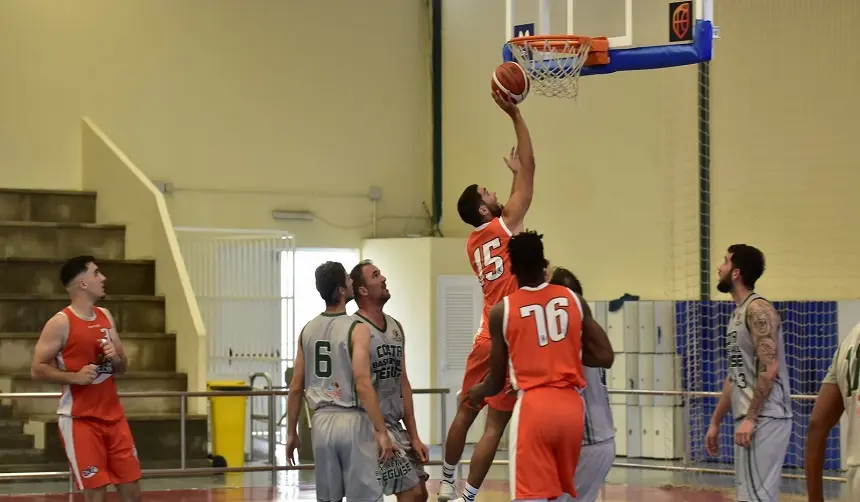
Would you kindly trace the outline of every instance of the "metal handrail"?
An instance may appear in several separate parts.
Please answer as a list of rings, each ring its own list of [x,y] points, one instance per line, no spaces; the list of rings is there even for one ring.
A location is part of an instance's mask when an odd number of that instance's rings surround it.
[[[272,472],[272,483],[277,482],[274,474],[280,471],[305,470],[313,470],[315,466],[311,464],[293,466],[289,465],[282,466],[276,465],[275,452],[275,396],[288,396],[288,390],[271,390],[177,391],[123,392],[117,394],[122,398],[174,397],[180,399],[180,468],[168,469],[142,469],[142,475],[146,477],[181,477],[241,472]],[[186,468],[186,423],[187,397],[237,397],[266,396],[270,398],[268,418],[270,435],[269,440],[269,461],[270,465],[216,468]],[[0,473],[0,481],[53,480],[70,480],[70,492],[74,489],[70,471],[49,471],[46,472]],[[447,431],[446,423],[447,411],[444,397],[451,390],[443,388],[413,389],[414,395],[442,395],[440,410],[442,438],[443,445]],[[58,392],[44,392],[38,393],[0,393],[0,400],[9,399],[59,399],[62,394]],[[441,461],[430,461],[426,465],[432,466],[441,465]]]
[[[247,396],[269,396],[272,401],[278,396],[288,396],[288,390],[277,390],[229,391],[166,391],[144,392],[121,392],[118,396],[129,398],[162,397],[175,397],[181,399],[180,425],[181,431],[181,467],[177,469],[143,469],[142,474],[146,477],[170,477],[206,475],[240,472],[273,472],[300,470],[314,470],[314,464],[288,465],[280,466],[275,464],[274,455],[270,453],[271,465],[216,468],[185,468],[185,438],[186,402],[188,397]],[[671,396],[716,398],[720,396],[720,392],[621,389],[607,389],[608,394],[629,395]],[[732,470],[683,466],[652,465],[622,462],[614,462],[614,467],[729,475],[735,474]],[[70,474],[67,470],[53,472],[0,473],[0,481],[25,480],[71,480]],[[447,431],[447,417],[445,397],[451,390],[443,388],[413,389],[414,395],[442,395],[440,410],[440,423],[442,443],[444,444]],[[26,399],[59,398],[62,393],[0,393],[0,399]],[[791,395],[794,400],[812,401],[816,400],[816,395]],[[846,483],[845,477],[825,476],[825,481]],[[783,478],[792,479],[803,479],[803,475],[783,473]],[[274,406],[270,406],[269,413],[270,424],[274,424]],[[424,465],[431,466],[441,465],[442,461],[429,461]],[[509,461],[497,460],[492,465],[508,465]],[[274,439],[270,437],[270,450],[274,450]],[[469,461],[465,459],[459,463],[469,465]]]
[[[269,463],[274,465],[275,461],[274,457],[275,451],[273,445],[275,434],[275,425],[271,418],[273,416],[271,412],[266,415],[257,415],[255,412],[255,401],[252,397],[250,400],[250,436],[249,440],[250,444],[250,456],[249,460],[253,461],[255,452],[254,445],[254,434],[255,420],[262,419],[268,421],[269,446]],[[254,388],[254,382],[259,378],[263,378],[268,386],[264,389],[270,390],[274,390],[271,376],[265,372],[258,372],[250,375],[249,382],[249,386]],[[274,406],[274,395],[272,395],[269,401],[269,407]]]
[[[660,396],[702,397],[712,397],[716,398],[720,397],[721,392],[687,391],[655,390],[623,389],[616,389],[608,388],[607,391],[610,394],[633,395]],[[795,394],[790,396],[791,399],[801,401],[816,401],[817,395]]]
[[[252,391],[174,391],[118,392],[119,398],[177,397],[175,398],[190,397],[237,396],[241,397],[246,396],[261,396],[280,395],[284,396],[288,395],[288,391],[282,390],[254,390]],[[63,395],[59,392],[55,393],[0,393],[0,399],[22,399],[59,398]]]
[[[447,388],[429,388],[425,389],[412,389],[413,395],[441,395],[440,404],[440,436],[443,447],[446,441],[447,429],[447,410],[446,395],[452,392]]]
[[[144,477],[189,477],[197,475],[208,475],[239,472],[257,472],[305,470],[311,470],[315,469],[315,464],[292,465],[278,466],[274,469],[268,466],[254,466],[218,468],[157,469],[145,469],[141,471]],[[735,475],[733,470],[676,466],[655,465],[621,462],[613,462],[613,467],[680,472],[686,472],[721,475]],[[65,480],[70,478],[70,471],[54,471],[52,472],[0,473],[0,481],[7,480]],[[823,481],[843,483],[847,482],[846,478],[835,476],[824,476]],[[785,473],[781,475],[785,479],[803,480],[806,476],[794,474]],[[510,464],[510,460],[494,460],[491,465],[506,466]],[[432,460],[423,465],[428,466],[442,466],[442,461]],[[462,459],[460,464],[471,464],[470,459]]]
[[[137,398],[152,397],[208,397],[221,395],[242,396],[286,396],[290,393],[285,389],[275,389],[271,391],[262,390],[248,391],[160,391],[134,392],[120,392],[119,397]],[[611,394],[634,395],[669,396],[704,397],[719,397],[721,392],[689,391],[653,390],[627,389],[620,389],[608,388],[607,392]],[[62,394],[58,392],[54,393],[0,393],[0,399],[55,398],[60,398]],[[429,388],[427,389],[413,389],[413,394],[445,394],[450,393],[450,389],[438,388]],[[796,394],[789,397],[795,400],[815,400],[817,396],[813,395]]]

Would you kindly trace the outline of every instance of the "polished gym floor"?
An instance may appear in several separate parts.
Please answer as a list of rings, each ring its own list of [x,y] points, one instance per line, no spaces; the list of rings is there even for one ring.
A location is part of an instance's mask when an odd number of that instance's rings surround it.
[[[145,478],[142,482],[144,502],[217,502],[250,501],[254,502],[316,500],[312,471],[290,471],[278,473],[273,484],[271,474],[266,472],[243,473],[198,477]],[[598,501],[603,502],[725,502],[734,500],[734,477],[702,474],[691,475],[658,470],[633,468],[613,468]],[[69,482],[50,482],[0,483],[0,502],[37,502],[84,501],[81,493],[69,494]],[[478,496],[478,502],[506,502],[510,500],[507,467],[494,465]],[[806,502],[803,481],[784,480],[781,502]],[[428,485],[431,496],[430,501],[434,502],[440,474],[440,467],[430,467],[431,480]],[[828,501],[848,500],[840,498],[842,487],[836,483],[828,483],[826,487]],[[433,459],[441,457],[436,446],[430,450]],[[505,452],[500,451],[496,459],[502,460],[506,458]],[[109,500],[118,501],[115,493],[111,492]],[[395,497],[386,497],[386,502],[393,502]],[[284,459],[279,459],[279,465],[284,465]],[[463,467],[463,477],[469,467]]]

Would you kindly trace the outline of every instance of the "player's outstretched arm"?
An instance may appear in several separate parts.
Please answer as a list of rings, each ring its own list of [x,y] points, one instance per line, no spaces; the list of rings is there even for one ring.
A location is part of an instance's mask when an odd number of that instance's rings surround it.
[[[779,373],[778,345],[779,328],[780,322],[777,312],[769,302],[762,300],[753,300],[747,310],[747,321],[758,362],[756,384],[745,420],[753,422],[757,420],[767,398]]]
[[[579,300],[583,310],[582,337],[582,362],[585,366],[600,368],[611,368],[614,362],[614,351],[608,336],[603,328],[594,319],[588,303],[580,296],[576,293],[572,292]]]
[[[502,96],[494,93],[493,97],[496,102],[512,119],[517,141],[517,145],[510,159],[505,161],[515,174],[514,182],[511,195],[504,207],[502,217],[506,226],[515,234],[522,232],[524,218],[530,206],[533,197],[534,187],[535,157],[529,130],[517,106]],[[512,162],[517,162],[520,166],[514,166]]]
[[[368,326],[356,320],[351,329],[352,351],[352,366],[356,392],[361,403],[371,420],[377,433],[387,431],[377,395],[372,385],[370,366],[370,332]]]
[[[504,314],[504,301],[496,304],[490,311],[488,322],[491,341],[490,364],[490,371],[484,382],[485,387],[484,391],[487,397],[495,395],[503,390],[508,361],[508,348],[504,336],[503,328]]]
[[[298,422],[302,406],[302,401],[304,394],[305,365],[303,352],[302,335],[300,334],[298,341],[298,345],[293,366],[293,374],[289,386],[287,404],[287,432],[290,437],[297,437],[297,432]]]
[[[69,332],[69,320],[64,314],[56,314],[46,323],[35,346],[34,355],[31,365],[31,377],[36,380],[44,381],[66,385],[72,384],[81,385],[89,384],[96,376],[95,365],[88,365],[92,370],[88,380],[78,373],[70,372],[59,369],[56,364],[57,356],[61,351]]]
[[[825,378],[815,402],[810,420],[805,447],[805,473],[807,482],[808,502],[823,502],[823,474],[826,440],[829,433],[839,420],[844,410],[844,404],[841,393],[836,384],[830,382]]]

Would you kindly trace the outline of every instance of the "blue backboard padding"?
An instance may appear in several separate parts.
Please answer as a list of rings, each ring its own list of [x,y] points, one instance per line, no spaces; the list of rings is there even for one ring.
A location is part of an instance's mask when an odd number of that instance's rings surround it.
[[[613,49],[609,50],[610,62],[605,65],[589,66],[582,69],[582,76],[613,73],[621,71],[630,71],[654,69],[688,65],[709,61],[712,57],[713,41],[713,27],[710,21],[697,20],[694,35],[693,43]],[[509,45],[505,44],[503,51],[503,61],[515,61]],[[555,69],[552,63],[543,68],[551,72]]]
[[[837,309],[837,302],[794,301],[773,303],[780,315],[785,339],[784,344],[792,394],[816,395],[839,343]],[[676,303],[676,348],[682,362],[682,387],[690,391],[720,392],[728,370],[724,342],[725,327],[735,306],[732,302],[710,302],[689,301]],[[719,458],[710,457],[704,450],[704,435],[717,402],[717,398],[691,398],[683,404],[689,408],[690,430],[703,437],[690,437],[691,460],[732,464],[733,458],[733,420],[727,416],[721,428]],[[810,401],[793,401],[794,415],[792,437],[785,461],[785,467],[803,468],[804,464],[804,448],[810,416],[814,403]],[[831,470],[840,468],[839,425],[828,435],[825,463],[825,469]]]

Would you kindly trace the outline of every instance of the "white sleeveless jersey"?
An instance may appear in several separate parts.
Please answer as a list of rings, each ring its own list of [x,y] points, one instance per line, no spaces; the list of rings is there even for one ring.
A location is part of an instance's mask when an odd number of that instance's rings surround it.
[[[330,314],[322,313],[308,323],[303,329],[300,335],[300,342],[303,350],[304,364],[305,397],[309,407],[313,410],[325,407],[358,408],[360,404],[357,396],[352,365],[352,353],[351,338],[354,327],[359,324],[359,320],[345,314]]]
[[[583,365],[584,375],[587,384],[585,389],[581,393],[585,403],[585,425],[582,445],[590,445],[606,441],[615,437],[615,429],[606,386],[606,376],[605,369],[588,367]]]
[[[837,350],[831,365],[824,379],[823,384],[836,384],[844,400],[844,406],[848,421],[846,462],[849,467],[860,467],[860,390],[860,339],[860,324],[858,324],[841,344]]]
[[[747,310],[752,301],[768,301],[756,293],[752,293],[743,303],[734,310],[728,324],[726,343],[729,361],[729,374],[733,381],[732,392],[732,408],[734,419],[739,420],[745,416],[752,400],[758,375],[758,360],[754,343],[747,324]],[[789,418],[793,417],[789,380],[784,347],[784,334],[780,323],[777,341],[777,358],[779,365],[779,370],[771,390],[760,412],[760,417],[779,418]]]
[[[384,325],[380,327],[375,326],[371,321],[357,312],[355,318],[366,324],[370,330],[370,351],[371,379],[378,396],[380,407],[387,425],[398,425],[403,418],[404,414],[401,380],[403,361],[403,348],[404,342],[402,325],[390,315],[384,314]]]

